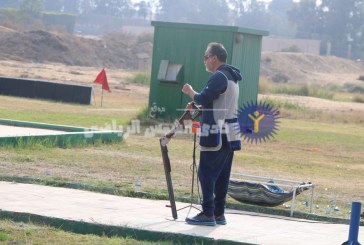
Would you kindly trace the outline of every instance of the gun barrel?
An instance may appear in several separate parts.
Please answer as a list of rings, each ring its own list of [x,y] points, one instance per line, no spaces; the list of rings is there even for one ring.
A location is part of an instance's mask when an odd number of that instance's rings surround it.
[[[163,162],[165,173],[168,191],[169,198],[170,202],[170,205],[172,213],[172,217],[175,219],[178,219],[176,206],[175,200],[173,186],[171,176],[171,169],[170,160],[168,154],[168,150],[167,145],[162,145],[162,137],[160,140],[160,145],[162,154]]]

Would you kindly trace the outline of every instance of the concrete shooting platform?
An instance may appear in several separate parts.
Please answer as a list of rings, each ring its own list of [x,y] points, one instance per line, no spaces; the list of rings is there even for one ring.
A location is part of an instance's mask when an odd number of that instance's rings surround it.
[[[66,131],[53,130],[36,128],[26,127],[17,127],[5,125],[0,125],[0,137],[9,137],[14,136],[12,137],[21,136],[26,136],[45,135],[49,135],[62,134]]]
[[[123,132],[115,130],[107,130],[61,125],[24,121],[5,119],[0,119],[0,145],[18,145],[22,143],[38,143],[53,144],[58,146],[75,145],[88,143],[91,144],[97,141],[106,142],[121,141],[123,138]]]
[[[24,221],[34,221],[35,217],[39,220],[46,220],[48,224],[65,228],[69,227],[66,223],[71,222],[74,227],[79,226],[83,233],[91,233],[95,226],[102,227],[103,231],[110,231],[111,226],[114,231],[118,228],[124,231],[124,236],[127,231],[139,240],[142,236],[137,235],[146,232],[151,240],[166,239],[174,240],[182,244],[200,243],[209,244],[232,244],[239,243],[243,244],[286,245],[300,245],[313,244],[325,245],[341,244],[348,240],[349,225],[327,223],[277,216],[232,210],[226,210],[227,225],[219,225],[212,227],[186,225],[184,220],[189,211],[189,207],[178,212],[179,220],[172,220],[171,211],[167,206],[170,201],[142,199],[95,193],[87,191],[47,186],[6,182],[0,182],[0,218],[8,218],[19,221],[16,217],[23,217]],[[359,231],[359,242],[364,242],[364,233]],[[190,205],[187,203],[177,203],[177,209]],[[191,209],[190,215],[195,215],[199,210]],[[70,229],[74,231],[78,229]]]

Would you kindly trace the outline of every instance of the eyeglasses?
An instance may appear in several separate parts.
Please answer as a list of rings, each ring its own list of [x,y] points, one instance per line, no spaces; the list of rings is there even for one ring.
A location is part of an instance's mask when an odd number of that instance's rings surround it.
[[[211,57],[215,55],[204,55],[204,60],[206,60]]]

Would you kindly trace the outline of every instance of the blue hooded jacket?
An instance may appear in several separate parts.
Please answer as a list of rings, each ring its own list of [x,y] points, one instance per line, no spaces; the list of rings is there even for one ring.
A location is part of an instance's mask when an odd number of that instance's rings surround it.
[[[199,93],[194,96],[194,101],[204,107],[204,109],[208,108],[212,108],[212,104],[213,100],[217,99],[221,93],[225,92],[227,85],[227,81],[225,77],[221,73],[217,71],[222,71],[228,79],[236,82],[242,80],[242,77],[239,69],[233,66],[226,64],[222,64],[217,70],[214,74],[210,77],[205,88]]]
[[[200,145],[203,147],[209,147],[213,148],[220,145],[221,135],[220,129],[217,129],[218,122],[215,121],[214,113],[217,113],[217,110],[222,110],[220,109],[228,110],[232,108],[214,108],[214,101],[216,100],[227,90],[229,81],[232,81],[236,83],[243,79],[239,69],[233,66],[226,64],[222,64],[217,70],[209,79],[205,88],[199,93],[194,96],[194,101],[202,106],[201,126]],[[228,123],[237,123],[236,113],[234,110],[234,118],[222,118]],[[231,142],[231,145],[234,150],[240,149],[240,139],[239,142]],[[203,135],[205,131],[206,135]]]

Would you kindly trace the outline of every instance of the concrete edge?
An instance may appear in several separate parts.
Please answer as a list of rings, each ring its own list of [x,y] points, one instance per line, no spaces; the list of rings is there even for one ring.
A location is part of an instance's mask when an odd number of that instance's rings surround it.
[[[156,194],[144,192],[139,192],[131,190],[124,190],[111,187],[94,186],[87,184],[74,182],[58,181],[60,180],[43,179],[28,177],[10,176],[6,176],[0,175],[0,181],[4,181],[20,183],[31,184],[37,184],[46,186],[59,187],[89,191],[93,192],[113,195],[139,198],[148,199],[165,200],[169,200],[167,195]],[[290,211],[288,210],[276,209],[274,208],[257,206],[245,204],[227,203],[226,207],[230,209],[235,209],[241,211],[253,212],[286,217],[290,217]],[[327,222],[337,224],[350,224],[350,220],[341,218],[323,216],[314,214],[306,213],[295,211],[293,217],[294,218],[299,218],[303,219],[323,222]],[[187,198],[177,197],[174,199],[177,201],[189,203],[191,199]],[[359,225],[364,227],[364,220],[361,220]],[[193,203],[197,205],[197,201]]]
[[[36,122],[28,121],[15,120],[11,119],[6,119],[0,118],[0,124],[3,125],[13,126],[26,127],[36,128],[43,129],[55,130],[71,132],[76,132],[88,130],[87,128],[81,127],[72,126],[64,125],[52,124]]]
[[[76,127],[63,125],[51,124],[40,123],[36,122],[24,121],[5,119],[0,119],[0,124],[3,125],[25,127],[54,130],[65,131],[65,133],[52,135],[53,134],[45,135],[17,136],[0,137],[0,145],[14,145],[32,143],[36,142],[39,143],[43,143],[47,145],[55,145],[60,147],[77,145],[82,144],[90,144],[94,143],[98,141],[105,142],[117,142],[123,140],[123,132],[114,130],[98,130],[90,128]]]
[[[91,234],[101,236],[106,236],[110,237],[115,236],[132,238],[139,241],[149,241],[153,242],[170,241],[177,244],[202,244],[225,245],[233,245],[237,244],[244,245],[255,245],[250,243],[244,243],[228,240],[208,238],[200,236],[184,235],[186,234],[151,231],[124,226],[124,227],[112,225],[107,225],[82,221],[83,220],[77,221],[45,216],[27,213],[0,210],[0,219],[7,220],[11,220],[15,222],[19,222],[30,223],[49,226],[69,232],[80,234]]]

